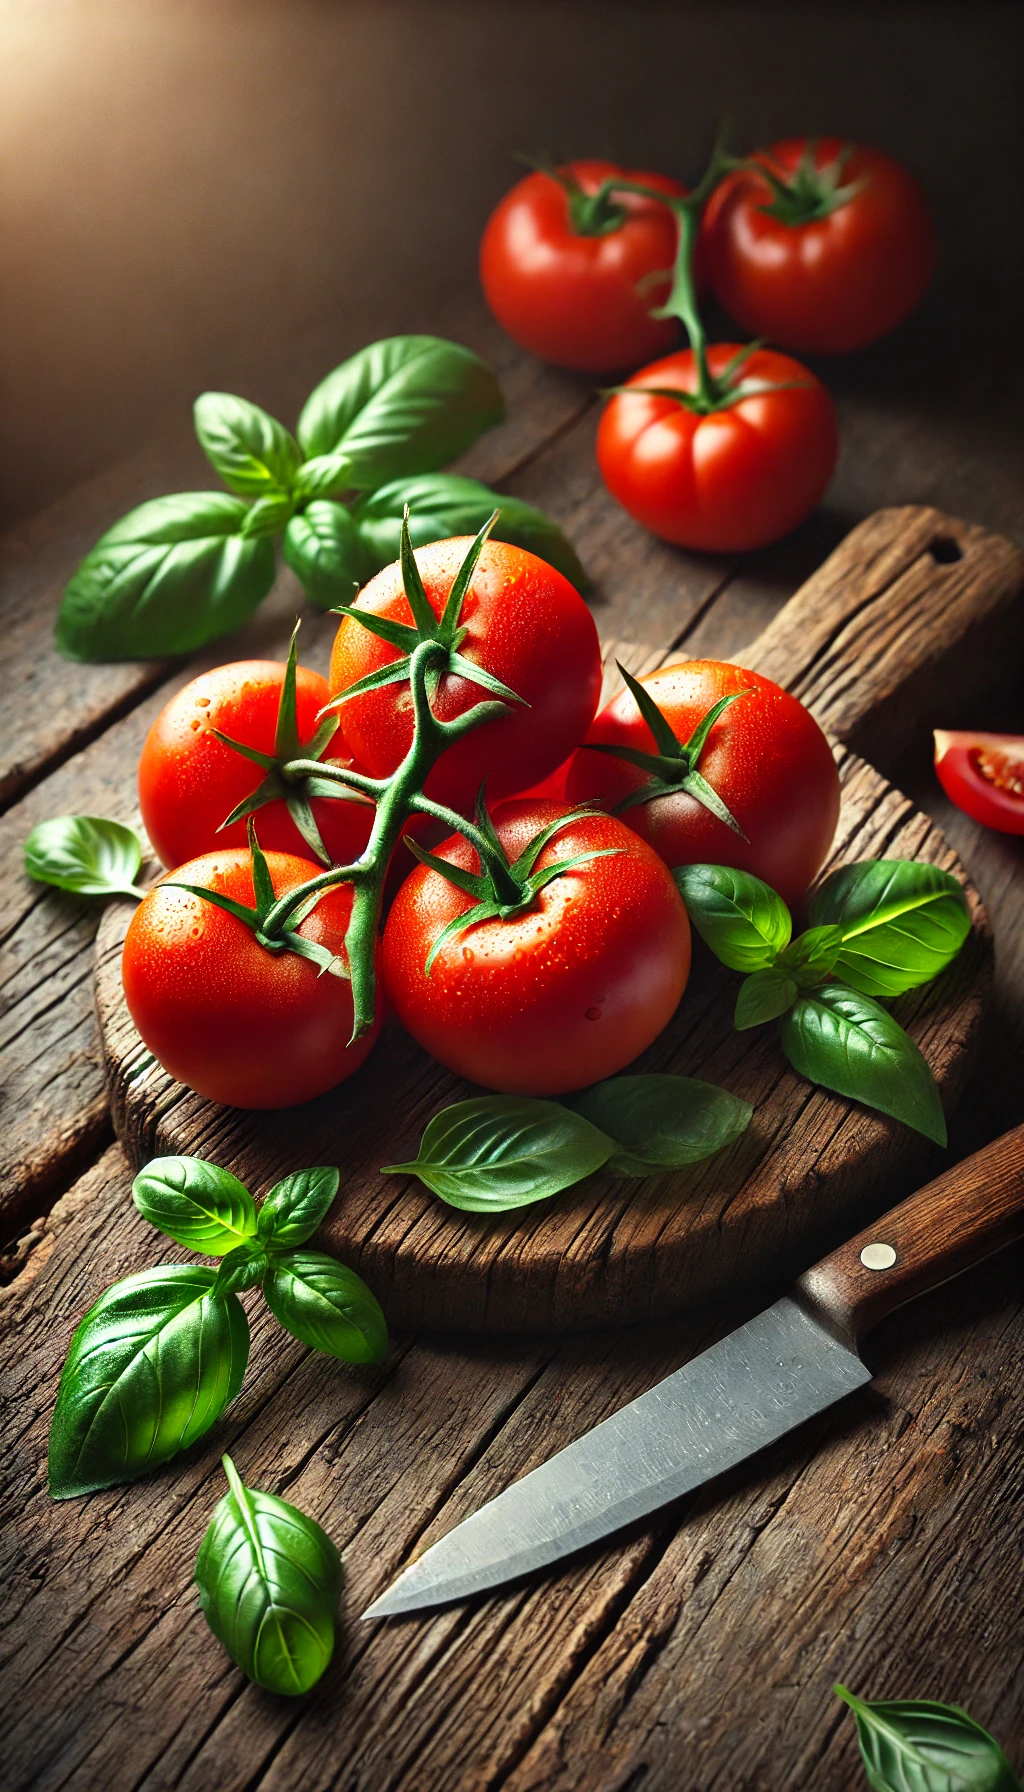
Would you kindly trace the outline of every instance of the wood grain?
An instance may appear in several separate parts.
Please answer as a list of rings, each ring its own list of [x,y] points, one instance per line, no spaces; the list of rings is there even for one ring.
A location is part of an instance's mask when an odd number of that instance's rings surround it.
[[[398,1029],[390,1029],[356,1078],[303,1109],[256,1115],[214,1106],[172,1082],[143,1048],[123,1005],[118,962],[129,910],[111,908],[98,939],[97,1003],[108,1066],[115,1128],[135,1164],[162,1153],[190,1152],[211,1157],[261,1188],[298,1163],[337,1162],[346,1195],[323,1229],[326,1246],[370,1281],[394,1323],[438,1329],[539,1332],[660,1319],[792,1272],[884,1204],[886,1191],[904,1191],[935,1158],[923,1139],[897,1123],[811,1087],[788,1069],[772,1029],[737,1035],[731,1024],[736,981],[704,951],[698,951],[688,993],[672,1025],[638,1062],[638,1068],[703,1076],[750,1100],[756,1113],[748,1134],[727,1152],[682,1174],[625,1183],[599,1177],[529,1211],[483,1219],[444,1208],[413,1178],[381,1178],[379,1164],[412,1158],[427,1118],[472,1089],[435,1065]],[[799,626],[788,628],[786,613],[744,659],[776,671],[786,641],[790,679],[827,726],[849,733],[861,726],[878,693],[870,675],[859,698],[852,688],[861,619],[870,651],[884,610],[890,649],[909,684],[922,657],[935,666],[929,616],[955,614],[946,652],[963,666],[971,659],[974,610],[1008,602],[1003,543],[979,538],[970,551],[972,600],[961,591],[964,562],[937,563],[927,549],[937,532],[959,527],[933,512],[912,510],[869,519],[793,603]],[[977,1045],[991,959],[987,924],[975,893],[968,888],[974,923],[967,947],[942,979],[898,1003],[896,1011],[930,1062],[948,1111],[953,1111]],[[870,767],[848,752],[840,757],[845,799],[831,864],[884,856],[929,859],[965,875],[938,832]],[[639,633],[640,615],[627,609],[626,625]]]

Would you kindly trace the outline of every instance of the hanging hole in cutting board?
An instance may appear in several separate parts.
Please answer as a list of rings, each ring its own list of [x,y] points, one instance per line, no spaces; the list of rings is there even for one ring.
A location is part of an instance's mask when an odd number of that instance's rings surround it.
[[[936,564],[945,565],[956,563],[963,558],[963,551],[960,545],[952,536],[936,536],[929,544],[929,551]]]

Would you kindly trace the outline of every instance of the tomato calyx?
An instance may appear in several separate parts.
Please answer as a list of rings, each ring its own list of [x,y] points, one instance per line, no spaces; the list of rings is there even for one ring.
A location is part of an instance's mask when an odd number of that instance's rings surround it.
[[[680,742],[667,718],[644,687],[617,661],[618,668],[660,750],[656,754],[608,743],[583,742],[584,750],[601,752],[620,759],[650,774],[648,782],[616,804],[612,813],[620,815],[637,805],[682,792],[693,797],[742,839],[748,838],[721,797],[699,772],[699,761],[712,729],[723,712],[746,692],[735,691],[720,698],[703,716],[686,742]]]
[[[523,699],[479,664],[464,657],[458,650],[468,631],[460,622],[461,610],[484,545],[501,512],[496,509],[477,535],[452,584],[441,617],[437,617],[427,597],[412,548],[408,525],[409,505],[404,508],[400,558],[405,594],[414,619],[413,626],[349,605],[339,605],[330,613],[346,616],[399,651],[400,657],[350,685],[319,712],[324,717],[358,695],[409,680],[412,655],[421,644],[431,642],[444,649],[446,657],[434,656],[427,675],[427,697],[432,700],[444,671],[456,674],[479,685],[507,703],[525,704]]]
[[[856,180],[843,185],[843,175],[855,147],[850,143],[844,144],[832,161],[819,168],[816,160],[817,142],[812,139],[807,141],[796,168],[788,179],[770,164],[766,158],[755,158],[751,165],[771,189],[772,201],[757,209],[791,227],[798,227],[823,219],[850,202],[864,183]]]
[[[250,929],[261,947],[275,955],[289,951],[317,965],[319,976],[326,973],[350,981],[350,973],[343,960],[320,943],[303,938],[296,930],[312,911],[325,891],[319,888],[296,905],[279,931],[269,935],[263,928],[277,902],[267,862],[257,838],[253,819],[250,815],[247,821],[248,842],[251,855],[255,907],[251,908],[216,890],[171,879],[165,880],[163,887],[181,889],[206,901],[232,915]]]
[[[704,378],[699,380],[697,391],[690,392],[683,388],[639,385],[630,383],[603,389],[601,396],[627,395],[646,395],[668,400],[697,415],[707,415],[728,409],[747,399],[775,391],[798,388],[806,383],[797,380],[771,381],[758,377],[741,378],[742,370],[751,357],[765,345],[763,339],[757,339],[739,348],[717,375],[706,365]]]
[[[321,722],[308,742],[302,743],[298,735],[296,701],[297,636],[300,625],[297,621],[291,639],[276,721],[274,752],[270,755],[234,739],[215,727],[210,731],[226,746],[261,767],[265,775],[255,791],[236,806],[220,825],[218,833],[239,820],[249,818],[266,804],[282,799],[297,830],[314,855],[327,866],[331,863],[311,806],[311,798],[327,796],[360,803],[368,801],[365,794],[316,776],[320,761],[338,728],[337,718],[329,717]]]
[[[614,191],[622,188],[622,182],[609,177],[593,194],[587,193],[569,167],[559,168],[545,159],[520,155],[517,159],[536,172],[552,180],[562,189],[566,196],[571,232],[578,236],[600,236],[614,233],[628,221],[628,212],[612,198]]]
[[[534,835],[514,861],[510,861],[488,813],[483,786],[477,797],[475,829],[463,823],[460,830],[476,849],[481,863],[481,873],[474,874],[407,839],[406,844],[420,862],[475,899],[472,907],[450,921],[435,938],[423,968],[428,975],[443,945],[475,925],[493,919],[508,920],[530,908],[543,887],[575,867],[605,856],[616,856],[621,848],[597,849],[569,856],[537,871],[533,867],[544,848],[561,829],[573,822],[603,813],[584,804],[555,819]]]

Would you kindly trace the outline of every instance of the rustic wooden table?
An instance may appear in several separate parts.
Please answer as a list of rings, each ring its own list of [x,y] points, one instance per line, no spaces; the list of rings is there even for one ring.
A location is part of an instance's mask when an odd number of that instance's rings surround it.
[[[1013,1252],[886,1325],[870,1344],[875,1384],[732,1475],[544,1577],[433,1616],[362,1628],[356,1617],[412,1550],[661,1376],[740,1315],[717,1310],[699,1321],[568,1339],[398,1336],[383,1368],[354,1372],[308,1352],[256,1319],[247,1386],[211,1439],[142,1484],[55,1506],[45,1492],[45,1443],[59,1370],[75,1320],[108,1282],[171,1253],[130,1205],[128,1165],[111,1137],[92,1017],[93,910],[26,882],[20,844],[37,819],[74,810],[133,818],[135,761],[148,724],[186,672],[175,666],[71,667],[54,656],[49,637],[61,584],[81,551],[130,502],[194,479],[191,445],[171,439],[81,488],[6,540],[0,663],[9,700],[0,716],[0,924],[6,948],[0,1203],[10,1280],[0,1299],[5,1357],[2,1583],[6,1596],[0,1772],[5,1787],[266,1791],[340,1787],[367,1792],[712,1792],[860,1786],[851,1726],[829,1691],[838,1678],[868,1696],[928,1695],[962,1702],[1024,1762],[1024,1657],[1020,1629],[1020,1528],[1024,1513],[1021,1252]],[[895,498],[926,497],[965,512],[978,474],[970,449],[939,452],[919,411],[879,410],[854,382],[840,396],[848,452],[827,509],[780,549],[738,564],[678,554],[644,536],[604,496],[593,461],[594,400],[585,386],[521,358],[468,299],[411,322],[461,337],[496,361],[509,400],[509,419],[469,455],[466,468],[554,511],[601,574],[594,603],[603,635],[660,646],[669,604],[681,653],[731,654],[746,644],[859,516]],[[220,1488],[219,1453],[227,1447],[247,1477],[314,1512],[343,1549],[346,1575],[339,1654],[317,1693],[296,1704],[250,1687],[210,1637],[191,1586],[196,1547]],[[889,771],[947,830],[990,909],[999,953],[994,1028],[954,1130],[960,1153],[1024,1117],[1019,1036],[1012,1030],[1024,990],[1021,843],[985,837],[938,799],[923,742]],[[280,653],[300,594],[288,575],[233,653]],[[934,445],[917,457],[919,489],[906,465],[908,442]],[[1011,486],[989,500],[1011,515]]]

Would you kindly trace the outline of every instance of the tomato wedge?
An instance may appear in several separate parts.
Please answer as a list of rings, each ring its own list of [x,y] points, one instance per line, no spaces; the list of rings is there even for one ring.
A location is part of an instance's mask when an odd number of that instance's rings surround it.
[[[1024,736],[985,732],[934,730],[936,772],[943,789],[955,805],[981,824],[1000,832],[1018,835],[1024,834]]]

